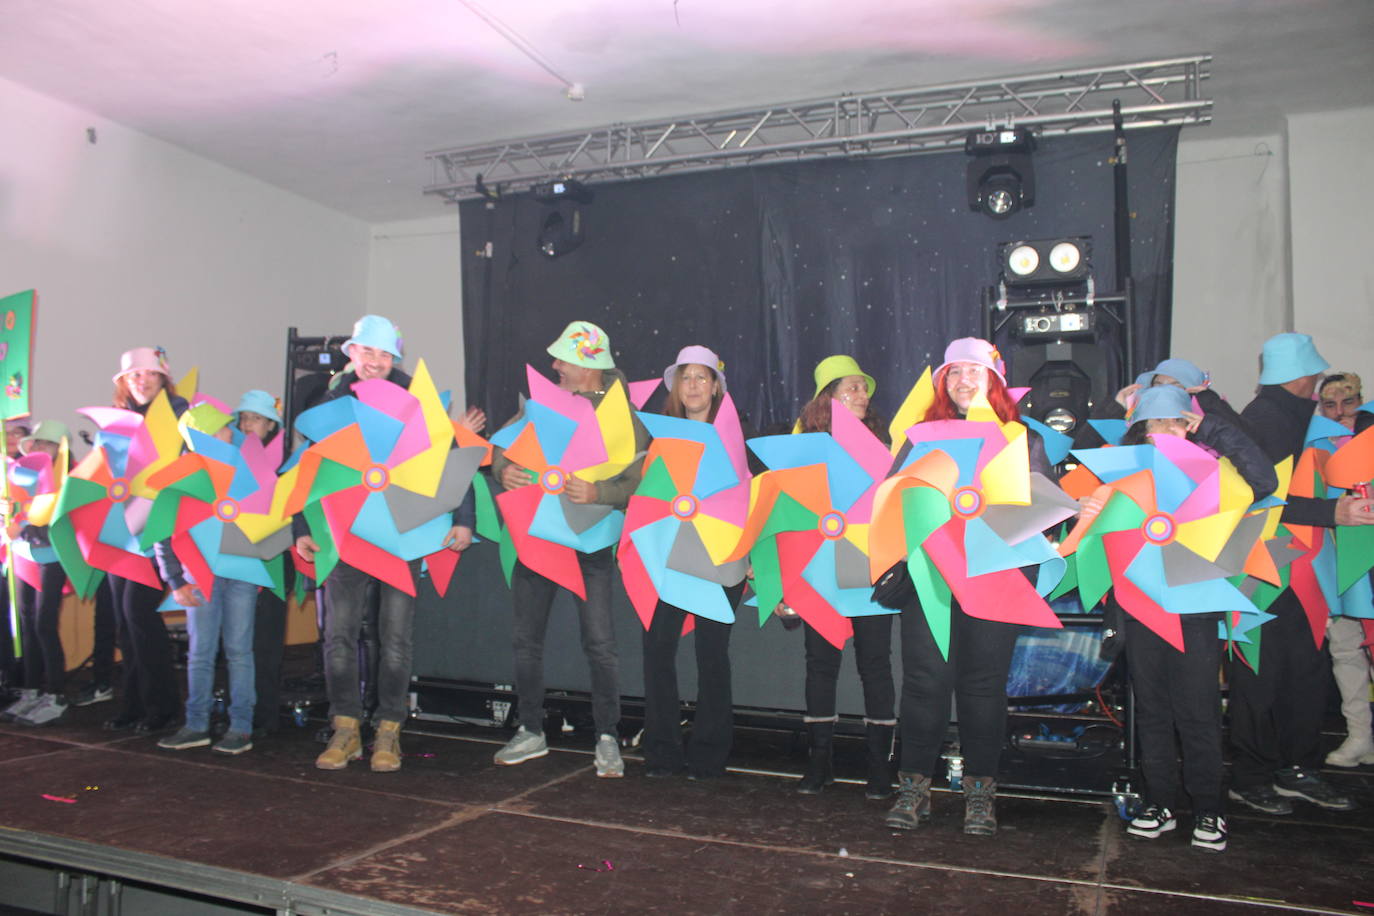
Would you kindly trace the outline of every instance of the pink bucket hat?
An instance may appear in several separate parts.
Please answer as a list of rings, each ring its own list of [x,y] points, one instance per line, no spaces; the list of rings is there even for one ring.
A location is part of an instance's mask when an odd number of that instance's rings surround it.
[[[952,341],[947,347],[944,356],[944,362],[937,368],[937,372],[954,363],[972,363],[984,366],[992,371],[1006,384],[1005,363],[996,347],[987,341],[977,338],[967,337]]]
[[[681,349],[674,364],[667,367],[663,374],[666,390],[670,391],[674,388],[677,371],[681,366],[692,364],[704,365],[714,371],[719,382],[722,394],[726,389],[726,381],[724,371],[724,365],[715,352],[704,346],[698,345],[691,345]]]
[[[120,371],[111,378],[116,382],[123,376],[136,370],[150,370],[159,372],[170,381],[171,377],[166,356],[166,351],[161,347],[138,347],[121,354]]]

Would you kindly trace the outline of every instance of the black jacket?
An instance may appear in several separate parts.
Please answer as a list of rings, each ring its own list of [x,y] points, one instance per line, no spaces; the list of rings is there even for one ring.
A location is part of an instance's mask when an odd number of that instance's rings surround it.
[[[1316,407],[1316,401],[1296,396],[1279,385],[1263,385],[1255,398],[1241,413],[1241,417],[1252,429],[1256,443],[1260,445],[1274,464],[1292,456],[1295,462],[1304,449],[1304,439]],[[1285,523],[1334,528],[1337,500],[1289,496],[1281,518]]]

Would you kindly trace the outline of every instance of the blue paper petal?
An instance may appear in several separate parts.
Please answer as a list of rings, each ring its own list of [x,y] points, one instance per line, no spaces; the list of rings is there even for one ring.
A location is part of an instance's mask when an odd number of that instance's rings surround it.
[[[1071,437],[1051,428],[1040,421],[1030,417],[1022,416],[1020,421],[1029,428],[1039,433],[1042,439],[1050,465],[1057,465],[1065,459],[1071,450],[1073,441]]]

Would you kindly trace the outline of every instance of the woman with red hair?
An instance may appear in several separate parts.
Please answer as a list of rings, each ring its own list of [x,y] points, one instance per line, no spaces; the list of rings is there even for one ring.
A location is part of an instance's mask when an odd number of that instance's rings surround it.
[[[992,836],[996,831],[994,801],[999,759],[1006,733],[1007,704],[1006,683],[1019,625],[981,619],[963,612],[956,601],[952,604],[947,658],[941,651],[918,602],[914,599],[900,614],[903,676],[900,699],[901,753],[898,800],[884,820],[888,827],[913,830],[930,817],[930,787],[948,726],[951,694],[955,697],[960,745],[964,760],[965,834]],[[984,395],[1002,423],[1019,421],[1019,412],[1006,386],[1004,362],[992,344],[974,337],[952,341],[934,378],[935,399],[922,421],[963,420],[975,399]],[[1030,468],[1054,479],[1041,439],[1029,430]],[[910,443],[899,453],[895,467],[903,466]]]

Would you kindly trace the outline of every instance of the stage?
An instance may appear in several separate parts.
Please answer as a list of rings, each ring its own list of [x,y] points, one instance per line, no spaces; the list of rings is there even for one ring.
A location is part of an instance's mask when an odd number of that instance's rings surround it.
[[[1356,902],[1374,899],[1374,772],[1327,772],[1331,779],[1360,798],[1361,811],[1333,816],[1298,802],[1293,817],[1266,818],[1231,812],[1231,849],[1220,855],[1191,850],[1184,827],[1156,841],[1130,839],[1110,802],[1018,793],[999,799],[1000,834],[993,840],[963,836],[961,798],[936,792],[933,824],[909,835],[882,827],[886,803],[863,800],[857,748],[842,748],[837,763],[842,782],[811,799],[791,792],[803,754],[784,733],[742,728],[737,740],[736,769],[720,780],[649,779],[632,751],[623,780],[599,780],[592,774],[589,733],[553,734],[551,755],[513,768],[495,768],[490,757],[509,732],[470,725],[411,722],[403,738],[404,766],[399,774],[373,775],[364,762],[335,773],[314,770],[316,720],[299,729],[289,722],[240,757],[159,750],[155,737],[101,731],[109,703],[70,711],[65,722],[43,730],[0,724],[0,903],[51,913],[59,872],[71,876],[70,912],[78,912],[80,891],[96,895],[103,914],[113,886],[125,913],[273,912],[351,914],[472,913],[905,913],[923,911],[1048,913],[1241,913],[1284,908],[1312,912],[1368,912]],[[195,894],[195,899],[159,896],[152,886]]]

